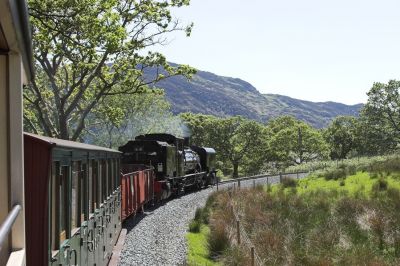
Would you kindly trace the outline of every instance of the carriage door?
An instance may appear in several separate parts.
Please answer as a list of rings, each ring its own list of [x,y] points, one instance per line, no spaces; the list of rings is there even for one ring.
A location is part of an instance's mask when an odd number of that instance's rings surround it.
[[[99,201],[98,196],[98,165],[97,160],[89,160],[88,175],[88,185],[87,192],[89,201],[88,204],[88,213],[89,217],[87,230],[88,230],[87,236],[87,240],[84,245],[87,249],[88,265],[98,265],[98,258],[97,254],[98,246],[98,242],[100,238],[96,224],[97,219],[96,212],[98,205]]]
[[[88,248],[89,234],[89,199],[88,186],[89,182],[88,175],[88,161],[86,158],[81,161],[80,173],[79,178],[79,184],[80,204],[79,202],[80,214],[81,230],[80,234],[81,238],[81,261],[80,265],[88,265],[89,247]]]
[[[71,168],[68,159],[63,158],[61,161],[55,161],[52,166],[51,195],[51,205],[50,212],[51,226],[50,230],[51,242],[51,265],[70,265],[71,255],[73,256],[74,251],[71,251],[70,239],[69,212],[69,186],[70,172]]]
[[[81,225],[85,219],[84,210],[80,207],[83,200],[81,196],[81,191],[84,186],[81,180],[82,176],[82,161],[73,161],[72,164],[71,178],[70,203],[71,208],[70,213],[70,261],[70,265],[80,265],[81,249]]]
[[[110,257],[114,244],[114,221],[115,213],[114,209],[115,203],[114,184],[113,175],[113,168],[114,166],[113,159],[108,159],[108,169],[107,167],[108,176],[107,183],[108,183],[107,187],[108,199],[107,203],[108,213],[106,214],[107,228],[107,251]]]
[[[120,165],[119,159],[115,159],[115,175],[117,196],[116,203],[116,215],[117,219],[116,230],[119,232],[121,230],[122,224],[121,207],[122,209],[121,203],[122,197],[121,193],[122,194],[121,190],[122,190],[121,184],[121,180]]]

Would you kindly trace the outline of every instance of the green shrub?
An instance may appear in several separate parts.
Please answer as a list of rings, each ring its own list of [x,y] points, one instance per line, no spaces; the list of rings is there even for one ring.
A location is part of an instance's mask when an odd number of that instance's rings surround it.
[[[211,233],[208,236],[207,242],[210,255],[211,258],[215,258],[223,254],[223,253],[229,246],[229,239],[227,234],[225,230],[225,225],[223,221],[224,220],[216,219],[220,221],[214,221],[214,222],[210,224],[210,229]]]
[[[283,177],[282,180],[282,184],[283,188],[289,188],[287,187],[295,188],[297,185],[297,180],[292,178],[287,177]]]
[[[345,180],[342,179],[339,183],[340,186],[345,186]]]
[[[338,169],[333,169],[325,171],[323,174],[326,180],[337,180],[342,178],[346,178],[347,176],[346,170],[341,168],[336,168]]]
[[[372,172],[371,174],[370,172],[370,177],[371,179],[375,179],[378,178],[378,173],[374,172]]]
[[[355,175],[357,172],[357,167],[354,165],[350,165],[346,168],[347,170],[347,174],[348,176]]]
[[[192,220],[189,225],[189,232],[194,233],[199,233],[201,228],[201,222],[200,222],[197,220]]]
[[[373,185],[372,187],[372,191],[375,192],[383,191],[387,190],[388,186],[388,182],[383,178],[379,178]]]
[[[204,212],[202,208],[197,208],[195,212],[195,215],[194,220],[197,221],[201,221],[203,217],[203,214]]]

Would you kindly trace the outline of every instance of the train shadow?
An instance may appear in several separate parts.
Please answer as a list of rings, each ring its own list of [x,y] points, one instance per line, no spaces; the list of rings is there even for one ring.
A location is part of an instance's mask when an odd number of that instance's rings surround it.
[[[174,199],[174,197],[170,198],[157,203],[152,204],[148,204],[145,206],[143,211],[138,211],[137,213],[133,214],[123,222],[122,227],[122,228],[126,229],[128,234],[137,224],[138,224],[145,218],[153,214],[154,211],[158,208],[166,204],[170,201]]]
[[[195,192],[201,191],[201,189],[195,188],[187,188],[184,193],[177,194],[173,195],[169,198],[156,203],[148,204],[144,207],[144,211],[138,211],[137,213],[133,214],[124,221],[122,225],[122,228],[126,229],[128,234],[137,224],[138,224],[145,218],[153,214],[154,211],[160,207],[164,206],[165,205],[169,202]],[[210,188],[213,186],[208,186],[210,187],[202,188],[205,189]]]

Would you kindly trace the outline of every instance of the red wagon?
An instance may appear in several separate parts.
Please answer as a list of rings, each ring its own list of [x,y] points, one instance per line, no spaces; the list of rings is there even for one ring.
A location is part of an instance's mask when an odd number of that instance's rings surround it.
[[[143,209],[144,205],[148,203],[153,200],[154,196],[154,187],[155,177],[153,169],[140,165],[122,165],[121,185],[122,199],[122,204],[121,215],[123,220]]]

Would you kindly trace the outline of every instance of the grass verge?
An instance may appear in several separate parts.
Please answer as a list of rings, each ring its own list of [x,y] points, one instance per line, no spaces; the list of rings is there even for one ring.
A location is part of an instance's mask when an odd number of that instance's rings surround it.
[[[221,265],[209,258],[209,252],[207,246],[207,238],[210,231],[208,226],[204,225],[201,225],[199,233],[193,233],[189,232],[186,236],[189,248],[187,261],[189,266],[216,266]]]

